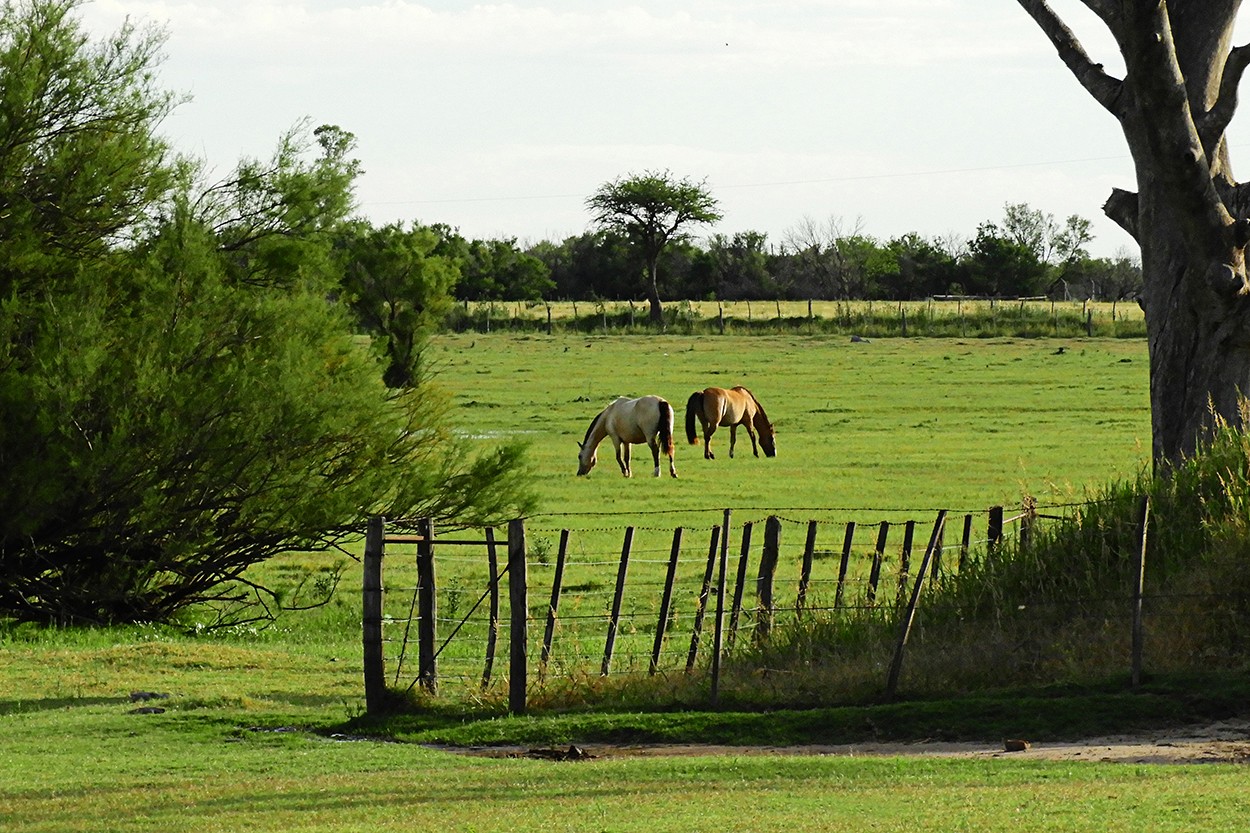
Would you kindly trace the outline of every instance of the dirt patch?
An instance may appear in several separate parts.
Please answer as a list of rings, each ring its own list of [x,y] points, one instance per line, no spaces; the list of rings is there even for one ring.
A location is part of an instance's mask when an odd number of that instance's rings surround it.
[[[668,756],[827,755],[850,757],[890,756],[920,756],[1027,760],[1082,761],[1153,764],[1229,763],[1250,764],[1250,720],[1231,720],[1200,726],[1063,742],[1043,743],[1021,738],[1006,739],[997,743],[965,743],[929,741],[761,747],[697,744],[653,744],[621,745],[588,743],[565,747],[540,749],[517,747],[458,748],[451,751],[490,757],[523,757],[562,761],[577,761],[622,757]]]

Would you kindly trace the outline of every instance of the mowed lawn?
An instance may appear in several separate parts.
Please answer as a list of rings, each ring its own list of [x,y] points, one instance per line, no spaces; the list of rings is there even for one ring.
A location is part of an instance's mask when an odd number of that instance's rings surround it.
[[[351,567],[340,598],[330,609],[286,618],[270,631],[197,638],[144,628],[83,635],[17,635],[0,644],[0,825],[3,831],[105,831],[668,830],[726,829],[777,830],[1228,830],[1241,829],[1247,806],[1244,769],[1233,766],[1151,766],[978,760],[803,758],[762,755],[620,758],[573,762],[474,758],[421,746],[317,735],[303,729],[340,724],[362,711],[358,578]],[[1087,485],[1130,476],[1149,458],[1146,346],[1138,341],[890,340],[856,343],[840,338],[524,337],[438,336],[430,352],[457,428],[475,446],[515,437],[527,441],[544,514],[531,524],[589,530],[606,522],[597,513],[675,523],[714,521],[726,507],[739,517],[802,509],[982,509],[994,503],[1013,504],[1027,491],[1044,504],[1077,499]],[[652,480],[644,449],[632,480],[621,479],[607,447],[590,478],[575,478],[577,444],[594,414],[617,394],[660,393],[679,407],[696,387],[737,384],[752,387],[778,426],[779,457],[756,460],[742,436],[736,460],[727,458],[727,436],[718,434],[715,462],[681,442],[677,480]],[[163,692],[160,714],[132,714],[131,691]]]

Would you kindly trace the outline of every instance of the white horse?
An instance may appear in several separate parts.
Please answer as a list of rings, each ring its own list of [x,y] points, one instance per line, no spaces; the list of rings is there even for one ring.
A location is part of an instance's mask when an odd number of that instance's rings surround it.
[[[674,425],[673,409],[667,401],[657,396],[645,396],[637,399],[618,398],[596,416],[587,430],[584,440],[580,443],[578,475],[587,475],[597,462],[596,449],[605,437],[610,437],[615,447],[617,461],[625,478],[631,476],[630,462],[631,444],[647,443],[652,452],[655,466],[654,477],[661,477],[660,460],[661,449],[669,458],[669,474],[675,478],[673,429]]]

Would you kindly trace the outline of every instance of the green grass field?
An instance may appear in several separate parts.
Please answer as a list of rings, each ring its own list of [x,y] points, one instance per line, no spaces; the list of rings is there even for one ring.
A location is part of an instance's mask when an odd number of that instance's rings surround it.
[[[271,629],[194,637],[155,627],[57,633],[21,628],[0,633],[0,829],[11,831],[326,830],[669,830],[734,826],[762,830],[924,829],[1239,830],[1247,808],[1242,769],[1232,766],[1175,767],[1027,762],[738,756],[599,760],[580,763],[469,758],[412,744],[328,739],[362,713],[358,574],[352,563],[338,598],[326,609],[285,617]],[[476,445],[517,437],[528,442],[543,513],[528,521],[536,539],[571,527],[586,559],[619,549],[620,528],[638,518],[642,551],[664,550],[674,524],[711,525],[730,507],[737,523],[776,513],[827,520],[901,518],[940,507],[972,511],[1034,493],[1045,507],[1079,498],[1087,485],[1130,476],[1149,457],[1145,344],[1126,340],[886,340],[853,344],[846,338],[521,337],[439,336],[430,350],[458,429]],[[727,439],[718,434],[718,460],[704,462],[698,448],[678,447],[679,480],[651,479],[645,460],[626,481],[607,457],[589,478],[576,478],[576,444],[596,411],[617,394],[658,393],[680,404],[693,389],[743,383],[755,391],[778,426],[778,458],[727,457]],[[264,567],[264,576],[279,580],[325,566],[326,556],[295,555]],[[537,719],[468,723],[485,734],[548,736]],[[1002,729],[973,707],[965,733]],[[420,718],[454,731],[462,718],[435,712]],[[672,714],[678,737],[698,739],[698,726]],[[169,694],[168,699],[131,702],[134,690]],[[767,728],[742,735],[745,742],[766,742]],[[130,714],[144,704],[167,709],[161,714]],[[475,595],[465,583],[458,604]]]

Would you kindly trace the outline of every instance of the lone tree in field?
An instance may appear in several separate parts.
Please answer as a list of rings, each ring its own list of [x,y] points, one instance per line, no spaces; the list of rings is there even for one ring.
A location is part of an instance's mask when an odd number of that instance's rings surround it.
[[[1104,206],[1105,213],[1133,236],[1141,246],[1144,305],[1149,339],[1153,449],[1155,464],[1179,461],[1206,439],[1218,418],[1240,426],[1238,398],[1250,392],[1250,289],[1245,260],[1250,234],[1250,190],[1233,179],[1225,133],[1237,105],[1237,88],[1250,59],[1250,46],[1230,47],[1239,0],[1083,0],[1113,34],[1125,61],[1124,77],[1115,77],[1089,56],[1074,33],[1044,0],[1017,0],[1051,40],[1060,57],[1088,93],[1119,121],[1135,164],[1138,192],[1115,189]]]
[[[713,223],[722,218],[717,201],[709,192],[705,182],[695,183],[687,179],[676,180],[668,171],[660,173],[646,172],[604,184],[586,201],[594,223],[602,228],[622,233],[640,248],[646,263],[651,322],[663,325],[663,311],[658,289],[657,266],[660,255],[667,244],[688,236],[692,225]]]

